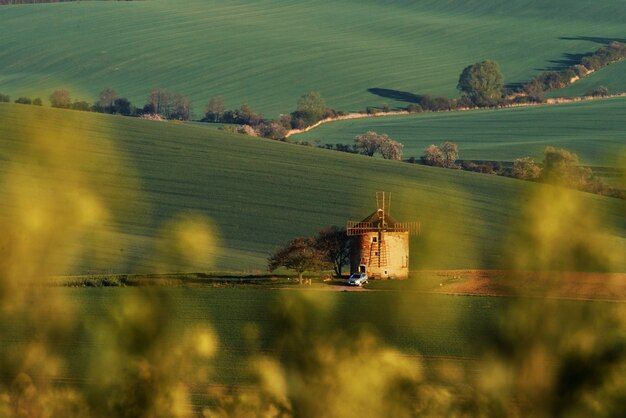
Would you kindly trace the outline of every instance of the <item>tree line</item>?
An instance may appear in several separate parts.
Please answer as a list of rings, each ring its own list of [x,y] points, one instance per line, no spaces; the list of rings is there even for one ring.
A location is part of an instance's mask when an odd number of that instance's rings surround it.
[[[524,180],[542,182],[576,189],[582,191],[626,200],[626,192],[607,184],[604,180],[593,173],[592,169],[581,165],[578,155],[566,149],[548,146],[544,150],[544,157],[542,163],[537,163],[529,156],[519,158],[514,161],[511,167],[504,167],[500,162],[484,162],[464,161],[460,164],[457,163],[459,155],[458,145],[447,141],[438,146],[433,144],[425,148],[419,162],[430,166],[464,170],[490,174],[494,174]],[[414,157],[407,162],[418,162]]]
[[[579,61],[560,71],[544,71],[534,77],[530,80],[520,84],[516,89],[505,89],[503,75],[497,63],[491,60],[486,60],[466,67],[460,75],[457,87],[464,95],[456,103],[478,107],[487,107],[529,102],[541,102],[545,100],[544,94],[549,91],[566,87],[581,78],[606,66],[626,58],[626,44],[614,40],[608,46],[600,48],[592,53],[582,56]],[[605,96],[609,94],[608,88],[601,86],[586,93],[590,96]]]
[[[323,119],[340,116],[344,113],[328,107],[318,91],[311,91],[299,97],[295,110],[288,114],[283,114],[277,119],[265,119],[262,114],[253,111],[247,102],[237,109],[225,110],[224,100],[222,96],[212,97],[207,104],[205,115],[201,121],[211,123],[219,123],[239,126],[225,126],[221,128],[228,131],[279,140],[285,140],[289,130],[296,129],[303,129],[312,125]]]
[[[84,111],[131,116],[157,115],[162,118],[188,121],[192,116],[192,110],[190,98],[179,93],[161,89],[153,89],[142,107],[136,107],[126,98],[120,96],[114,89],[106,88],[100,92],[98,100],[92,104],[83,100],[73,100],[69,91],[65,89],[58,89],[53,91],[48,98],[51,107]],[[41,98],[31,99],[27,97],[20,97],[13,102],[20,104],[43,106]],[[10,96],[0,93],[0,102],[11,102]]]

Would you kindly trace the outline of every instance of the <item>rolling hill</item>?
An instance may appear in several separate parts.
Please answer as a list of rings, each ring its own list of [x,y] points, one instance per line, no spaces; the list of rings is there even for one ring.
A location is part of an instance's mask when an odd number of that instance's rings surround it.
[[[102,88],[111,87],[140,107],[144,104],[151,89],[158,88],[178,91],[192,98],[196,117],[200,117],[210,96],[223,95],[228,108],[238,108],[245,100],[269,118],[294,110],[298,96],[310,90],[319,90],[331,108],[350,112],[385,103],[406,106],[401,99],[404,92],[454,97],[459,74],[464,67],[484,59],[493,59],[501,65],[507,83],[523,82],[542,70],[569,65],[578,54],[588,53],[614,39],[624,39],[625,1],[610,2],[579,0],[503,2],[497,0],[392,2],[341,0],[292,1],[282,0],[248,1],[156,0],[123,2],[89,1],[0,7],[4,43],[0,55],[0,92],[16,97],[23,96],[47,98],[54,89],[67,88],[76,99],[94,102]],[[585,84],[585,90],[598,81],[614,90],[622,88],[626,79],[623,71],[603,71]],[[383,98],[367,91],[373,88],[392,90],[396,93]],[[569,94],[579,94],[574,88]]]
[[[392,193],[391,213],[399,220],[422,221],[423,234],[412,246],[412,268],[462,268],[497,267],[506,262],[507,242],[512,230],[523,221],[522,213],[530,194],[552,189],[536,184],[498,177],[418,166],[231,134],[199,126],[2,103],[0,110],[0,173],[3,185],[0,213],[9,213],[17,208],[26,228],[41,228],[42,210],[57,217],[67,217],[61,235],[71,234],[75,226],[86,225],[94,230],[115,231],[104,240],[95,232],[83,233],[72,240],[82,249],[90,241],[99,254],[83,254],[66,267],[72,271],[148,271],[153,268],[154,246],[165,224],[182,213],[190,211],[210,217],[219,230],[221,249],[212,268],[233,271],[264,270],[268,253],[298,235],[310,235],[323,227],[367,216],[375,207],[374,192],[384,190]],[[577,192],[588,209],[597,208],[620,246],[624,245],[626,221],[623,216],[626,202]],[[55,211],[45,205],[59,205]]]
[[[404,145],[404,158],[412,156],[419,158],[427,145],[440,143],[447,140],[459,144],[460,159],[510,161],[525,156],[531,156],[540,162],[545,147],[550,145],[565,148],[577,153],[584,164],[596,166],[622,167],[626,142],[626,122],[622,116],[626,110],[626,97],[552,105],[460,112],[444,112],[347,120],[325,124],[308,132],[290,137],[292,141],[315,140],[323,144],[333,144],[337,143],[352,144],[354,136],[370,131],[387,134]]]

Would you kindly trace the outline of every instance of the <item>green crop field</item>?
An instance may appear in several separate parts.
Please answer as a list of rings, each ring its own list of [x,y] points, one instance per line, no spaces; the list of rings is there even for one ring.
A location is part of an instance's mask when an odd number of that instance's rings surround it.
[[[550,145],[564,148],[576,152],[584,164],[596,166],[622,167],[626,150],[626,120],[622,117],[626,111],[626,98],[621,98],[560,104],[556,105],[459,112],[443,112],[338,121],[323,125],[311,131],[291,137],[292,141],[315,140],[323,144],[353,143],[354,136],[370,131],[387,134],[404,145],[404,158],[412,156],[419,158],[427,145],[450,141],[459,145],[459,159],[510,161],[525,156],[530,156],[540,162],[545,147]]]
[[[626,62],[623,61],[609,66],[589,76],[582,79],[566,88],[550,92],[545,96],[552,97],[573,97],[582,96],[599,86],[604,86],[608,88],[610,94],[623,93],[626,89],[626,83],[622,77],[626,72]]]
[[[456,84],[463,67],[488,58],[500,63],[507,83],[523,82],[542,70],[569,64],[572,55],[588,53],[614,39],[624,39],[625,1],[606,2],[579,0],[504,2],[498,0],[395,2],[344,0],[289,1],[285,0],[242,1],[156,0],[125,2],[87,1],[34,5],[6,6],[0,8],[0,21],[3,31],[3,47],[0,53],[0,91],[13,97],[25,96],[47,98],[53,89],[67,88],[75,98],[94,102],[102,89],[110,86],[137,105],[144,105],[151,88],[175,90],[191,97],[198,118],[210,96],[223,95],[228,108],[238,107],[245,101],[270,118],[294,110],[298,96],[310,90],[320,91],[331,107],[350,112],[383,103],[406,105],[402,100],[370,94],[368,88],[389,89],[394,97],[406,92],[457,97]],[[613,90],[624,90],[625,72],[606,70],[587,81],[585,89],[598,79]]]
[[[235,271],[264,270],[268,253],[299,235],[309,236],[327,225],[344,225],[348,219],[361,220],[375,209],[375,191],[392,192],[391,214],[402,221],[421,221],[423,233],[412,245],[412,269],[495,267],[505,261],[507,248],[504,243],[524,217],[526,194],[552,190],[545,186],[506,178],[425,167],[226,133],[198,126],[11,104],[0,105],[0,177],[22,191],[35,179],[33,196],[26,197],[46,207],[45,190],[39,191],[38,181],[49,182],[47,189],[63,193],[65,182],[72,180],[91,199],[100,195],[112,214],[102,225],[120,235],[111,242],[94,238],[91,244],[107,255],[99,262],[85,253],[84,262],[75,261],[72,272],[99,271],[127,272],[153,270],[149,257],[162,226],[181,213],[191,211],[210,217],[220,233],[219,249],[214,268]],[[625,201],[578,193],[586,206],[600,211],[604,221],[622,243],[626,226]],[[0,202],[0,214],[9,211],[14,206],[13,198],[7,197]],[[44,138],[44,146],[30,143],[34,138]],[[481,115],[490,113],[467,113],[450,116]]]
[[[364,329],[380,338],[389,346],[399,349],[408,356],[422,355],[427,356],[461,358],[476,357],[480,354],[476,337],[487,332],[494,327],[497,316],[507,307],[506,298],[458,297],[445,295],[399,294],[395,292],[322,292],[319,303],[327,307],[323,329],[330,334],[340,331],[350,333]],[[161,307],[169,320],[161,325],[171,338],[158,349],[166,353],[178,342],[183,331],[202,324],[208,324],[219,337],[219,351],[214,361],[215,381],[222,383],[242,383],[245,379],[246,359],[251,353],[245,337],[245,326],[258,326],[260,338],[258,349],[267,353],[276,353],[276,336],[281,330],[275,310],[280,300],[294,299],[300,291],[289,291],[242,289],[196,289],[162,289],[166,304]],[[104,320],[109,320],[124,298],[145,293],[148,289],[90,289],[52,288],[50,298],[67,297],[93,331]],[[96,331],[74,335],[60,343],[62,354],[73,361],[67,363],[67,377],[83,379],[89,370],[88,361],[109,342],[99,341]],[[0,334],[0,344],[22,339],[20,331],[9,324]],[[320,293],[312,290],[304,292]],[[421,301],[417,305],[411,301]]]
[[[54,353],[62,361],[53,381],[63,385],[95,392],[98,385],[105,385],[113,370],[103,370],[104,365],[124,370],[130,379],[134,378],[131,366],[139,352],[148,357],[165,359],[176,355],[187,331],[209,326],[218,340],[215,355],[197,364],[196,370],[210,370],[205,386],[190,386],[193,408],[204,407],[213,403],[207,388],[225,385],[234,390],[242,390],[254,382],[249,361],[260,355],[279,360],[284,368],[295,368],[286,358],[294,355],[302,361],[308,359],[309,341],[321,347],[338,336],[353,338],[364,333],[376,339],[354,350],[368,352],[373,344],[382,346],[389,357],[389,350],[396,350],[404,361],[423,370],[425,378],[437,383],[436,370],[456,370],[457,377],[471,381],[483,377],[490,364],[492,351],[497,348],[503,318],[509,318],[525,325],[536,320],[536,308],[557,310],[555,317],[572,319],[567,314],[584,315],[614,308],[615,303],[564,300],[536,303],[509,298],[443,295],[407,291],[336,292],[235,289],[161,289],[158,294],[159,305],[144,306],[159,322],[155,331],[153,324],[138,322],[129,317],[130,328],[120,312],[132,312],[142,318],[141,311],[124,304],[135,297],[142,301],[149,289],[84,289],[52,288],[46,290],[48,299],[72,300],[72,309],[80,313],[80,326],[73,332],[66,332],[65,339],[54,342]],[[30,337],[17,323],[5,323],[0,332],[0,344],[14,346],[30,341]],[[289,329],[289,320],[281,316],[281,310],[291,303],[301,305],[291,313],[305,328]],[[162,385],[168,383],[168,371],[163,364],[153,364],[156,379],[163,379]],[[127,365],[110,363],[111,349],[123,350],[123,346],[131,351],[120,353]],[[315,367],[325,367],[328,374],[350,358],[341,357]],[[514,305],[526,302],[528,308],[523,317],[515,317]],[[290,353],[284,346],[284,337],[291,339],[299,353]],[[37,382],[46,377],[42,369],[31,373]],[[582,323],[574,325],[566,321],[563,326],[585,329]],[[195,361],[190,353],[183,356],[183,363]],[[144,332],[155,337],[156,341],[144,340]],[[514,343],[524,346],[530,343],[522,339]],[[115,394],[107,393],[100,395],[109,399]],[[542,322],[554,323],[554,319],[544,318]],[[184,377],[184,381],[195,379],[190,375]],[[343,354],[358,357],[358,352]],[[536,339],[544,344],[543,335]],[[335,346],[334,350],[341,353],[341,347]],[[516,359],[508,359],[513,366]]]
[[[227,109],[237,108],[244,102],[271,119],[294,110],[301,94],[318,90],[331,108],[351,112],[374,106],[405,107],[415,94],[456,97],[458,76],[464,67],[489,58],[498,62],[510,87],[546,70],[566,68],[585,54],[625,37],[626,0],[531,0],[513,3],[496,0],[297,0],[140,0],[136,1],[86,1],[0,6],[0,95],[44,99],[44,107],[0,102],[0,416],[302,416],[624,416],[624,321],[623,278],[626,267],[626,200],[498,176],[423,166],[230,133],[205,123],[153,120],[51,108],[46,101],[53,89],[69,89],[74,100],[96,101],[99,91],[110,87],[140,107],[154,88],[189,95],[198,120],[209,97],[223,95]],[[333,122],[288,140],[351,145],[354,136],[373,129],[405,144],[404,157],[419,157],[426,145],[448,141],[459,144],[460,159],[510,161],[527,155],[539,160],[547,144],[575,151],[596,172],[610,173],[615,184],[626,160],[626,97],[575,103],[478,111],[426,113]],[[420,221],[421,234],[411,237],[409,281],[376,281],[355,290],[316,278],[312,286],[297,284],[290,270],[267,274],[267,257],[294,238],[366,218],[375,210],[378,190],[391,193],[390,215],[401,222]],[[613,93],[626,92],[625,63],[620,61],[553,95],[578,96],[602,84]],[[133,286],[95,289],[61,287],[59,283]]]

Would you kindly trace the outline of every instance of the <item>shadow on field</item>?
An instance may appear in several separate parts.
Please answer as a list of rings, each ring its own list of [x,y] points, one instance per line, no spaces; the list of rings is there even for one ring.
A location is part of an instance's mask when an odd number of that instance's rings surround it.
[[[624,43],[626,42],[626,38],[618,38],[600,37],[579,36],[575,37],[559,37],[560,40],[574,40],[576,41],[581,40],[593,42],[607,45],[615,41]]]
[[[536,71],[563,71],[575,65],[580,64],[583,58],[589,56],[593,55],[593,51],[586,53],[563,53],[561,58],[548,61],[552,65],[542,68],[535,68]],[[583,41],[587,41],[597,43],[606,46],[615,41],[624,43],[626,42],[626,38],[595,37],[583,36],[577,36],[575,37],[559,37],[558,40]],[[524,82],[512,82],[505,85],[506,88],[512,90],[517,90],[523,86]]]
[[[385,98],[412,103],[420,103],[422,96],[413,93],[396,90],[391,89],[377,88],[370,88],[366,91],[375,95]]]
[[[580,63],[584,57],[593,55],[593,51],[588,53],[564,53],[563,58],[549,61],[549,62],[555,65],[541,69],[536,69],[539,71],[561,71]],[[597,43],[606,46],[615,41],[625,43],[626,39],[624,38],[594,37],[582,36],[576,37],[560,37],[559,40],[567,40],[578,41],[582,40]]]

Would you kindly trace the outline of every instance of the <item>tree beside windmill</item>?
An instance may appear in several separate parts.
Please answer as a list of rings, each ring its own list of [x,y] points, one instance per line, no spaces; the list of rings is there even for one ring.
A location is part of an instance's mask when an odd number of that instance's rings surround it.
[[[390,216],[390,193],[376,192],[377,210],[361,221],[349,221],[346,228],[348,236],[353,237],[350,260],[351,273],[364,272],[373,278],[388,279],[386,278],[404,279],[408,278],[409,270],[409,237],[420,233],[420,222],[400,222]]]

